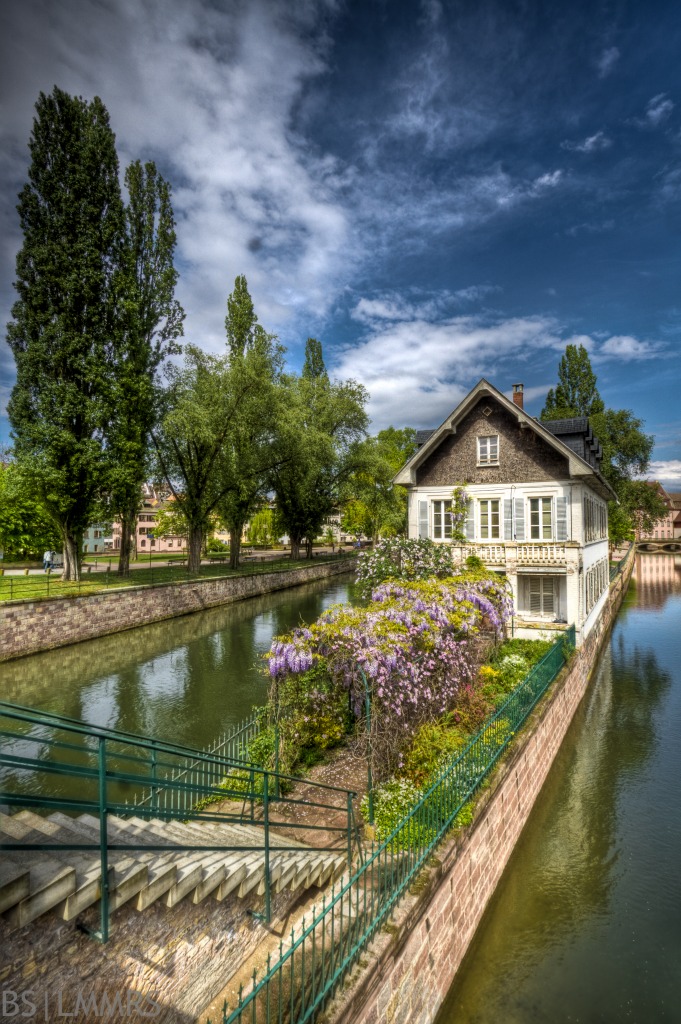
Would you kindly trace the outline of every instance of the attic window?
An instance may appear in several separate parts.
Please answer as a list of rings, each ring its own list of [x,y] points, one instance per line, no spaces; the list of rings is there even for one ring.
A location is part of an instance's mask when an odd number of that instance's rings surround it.
[[[482,436],[477,438],[478,456],[478,466],[491,465],[499,465],[499,435],[491,435],[489,436]]]
[[[489,417],[493,411],[491,407],[487,406],[485,406],[482,410],[483,415],[487,417]]]

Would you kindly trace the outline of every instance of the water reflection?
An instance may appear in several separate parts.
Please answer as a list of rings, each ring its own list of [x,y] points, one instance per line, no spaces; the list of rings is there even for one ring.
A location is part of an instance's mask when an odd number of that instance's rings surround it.
[[[681,954],[681,798],[679,794],[681,703],[681,585],[676,573],[662,603],[658,603],[659,586],[646,584],[632,590],[626,614],[619,619],[592,686],[578,714],[438,1020],[438,1024],[546,1021],[681,1021],[678,999],[678,965]],[[647,564],[643,576],[652,575]]]
[[[287,631],[302,621],[313,621],[330,604],[355,600],[352,582],[346,576],[327,580],[152,625],[0,665],[0,692],[5,700],[56,712],[89,722],[203,748],[229,726],[241,720],[266,698],[267,683],[263,673],[262,655],[269,647],[273,636]]]

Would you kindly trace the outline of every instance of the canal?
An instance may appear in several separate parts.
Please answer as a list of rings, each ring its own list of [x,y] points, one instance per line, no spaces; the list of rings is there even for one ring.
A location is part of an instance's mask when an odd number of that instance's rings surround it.
[[[0,694],[4,700],[79,719],[91,725],[118,729],[202,749],[266,701],[267,691],[263,654],[270,648],[272,637],[286,632],[302,622],[312,622],[330,605],[357,601],[352,576],[342,575],[132,630],[0,664]],[[45,756],[39,741],[46,734],[43,726],[20,725],[16,730],[21,736],[15,751],[28,756]],[[55,790],[54,776],[38,782]],[[13,743],[5,740],[8,753],[13,753]]]
[[[443,1007],[436,1024],[519,1024],[576,1022],[652,1024],[681,1021],[681,667],[681,557],[667,555],[639,555],[631,585],[589,691],[582,704]]]

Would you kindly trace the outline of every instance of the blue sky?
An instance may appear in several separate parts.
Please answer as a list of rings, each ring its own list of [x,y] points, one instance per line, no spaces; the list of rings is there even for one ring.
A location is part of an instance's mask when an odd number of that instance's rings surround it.
[[[506,392],[516,380],[526,384],[526,409],[538,415],[568,341],[587,345],[606,404],[635,411],[656,439],[653,474],[681,491],[681,12],[673,2],[438,2],[303,0],[5,0],[0,15],[0,314],[6,323],[13,298],[13,261],[20,242],[15,202],[26,173],[28,141],[36,97],[54,85],[85,96],[100,95],[110,112],[122,166],[136,157],[155,160],[173,187],[186,339],[218,353],[224,347],[224,306],[236,275],[245,272],[261,322],[285,342],[291,367],[299,368],[307,335],[319,337],[332,372],[366,384],[374,426],[436,426],[482,375]],[[5,403],[14,378],[11,352],[0,342],[0,396]]]

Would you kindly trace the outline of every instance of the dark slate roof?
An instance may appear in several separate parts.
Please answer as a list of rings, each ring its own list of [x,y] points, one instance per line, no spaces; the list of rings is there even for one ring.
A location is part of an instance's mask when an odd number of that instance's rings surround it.
[[[417,448],[420,448],[430,437],[434,433],[434,429],[426,429],[422,430],[418,430],[416,433],[416,437],[415,440]]]
[[[598,440],[594,435],[588,421],[588,417],[575,417],[575,418],[547,421],[540,420],[541,425],[550,432],[591,466],[598,471],[602,458],[602,449]]]

